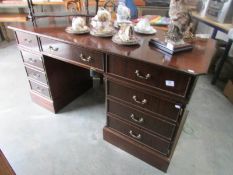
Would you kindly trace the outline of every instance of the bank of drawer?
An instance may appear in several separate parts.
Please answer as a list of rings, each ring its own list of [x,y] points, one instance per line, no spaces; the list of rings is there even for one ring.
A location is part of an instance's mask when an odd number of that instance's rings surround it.
[[[35,70],[28,67],[25,67],[28,77],[32,78],[33,79],[42,83],[47,84],[47,79],[45,73],[40,71]]]
[[[108,90],[107,88],[108,95],[113,97],[118,98],[134,105],[136,105],[142,108],[142,109],[150,111],[160,115],[176,122],[178,119],[180,115],[180,113],[182,109],[182,105],[174,102],[168,101],[160,97],[156,97],[151,95],[144,92],[139,91],[132,88],[126,87],[110,81],[108,81]]]
[[[173,124],[161,119],[154,117],[148,115],[132,108],[110,100],[108,100],[108,112],[114,114],[127,121],[129,121],[139,126],[149,130],[161,136],[170,140],[172,140],[172,138],[174,134],[176,125]]]
[[[128,58],[120,57],[112,55],[109,55],[107,65],[107,72],[115,75],[145,84],[157,89],[171,93],[180,96],[185,97],[191,80],[191,76],[188,75],[183,73],[167,69],[162,68],[158,66],[147,63],[144,63],[140,61],[134,60]]]
[[[19,44],[23,46],[31,49],[37,51],[39,51],[39,47],[37,39],[37,36],[35,35],[22,32],[18,32],[18,31],[16,32],[18,43]]]
[[[33,81],[29,80],[30,86],[32,90],[36,92],[45,97],[50,98],[51,98],[50,92],[48,87],[44,86],[41,85]]]
[[[43,37],[41,38],[42,48],[43,52],[45,52],[52,55],[58,56],[61,58],[80,63],[89,67],[98,69],[99,70],[103,71],[103,64],[104,66],[103,60],[104,54],[100,52],[93,51],[87,50],[89,49],[80,48],[76,46],[60,42],[55,40],[44,38]]]
[[[132,139],[137,141],[151,148],[156,150],[165,155],[168,155],[169,153],[170,142],[167,141],[149,133],[132,125],[130,125],[120,120],[113,117],[108,116],[108,126],[113,129],[131,138]]]
[[[21,51],[22,55],[22,56],[24,63],[29,64],[36,67],[41,69],[44,70],[42,59],[42,57],[38,55],[30,53],[31,52]]]

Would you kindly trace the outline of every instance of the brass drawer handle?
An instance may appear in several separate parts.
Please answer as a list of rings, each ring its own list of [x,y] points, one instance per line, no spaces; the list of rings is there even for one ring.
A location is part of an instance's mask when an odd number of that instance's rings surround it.
[[[132,97],[133,99],[136,103],[141,104],[143,105],[147,103],[147,101],[148,100],[144,99],[141,101],[138,100],[136,95],[135,95]]]
[[[135,115],[133,114],[132,113],[130,117],[134,122],[139,123],[143,123],[144,122],[144,118],[140,117],[141,118],[135,118]]]
[[[44,89],[42,89],[38,86],[37,85],[36,90],[41,93],[44,91]]]
[[[137,134],[137,135],[132,132],[134,131],[130,130],[129,133],[132,137],[138,140],[140,140],[142,138],[141,134]]]
[[[36,73],[33,73],[32,76],[37,79],[41,78],[40,77],[40,74]]]
[[[145,79],[146,80],[151,78],[151,74],[147,74],[146,76],[140,75],[140,71],[138,70],[136,70],[135,73],[138,78]]]
[[[54,48],[53,46],[49,46],[50,51],[58,51],[60,49],[58,48]]]
[[[25,38],[24,41],[25,42],[29,43],[28,44],[32,43],[32,40],[30,39]]]
[[[30,61],[28,62],[35,63],[38,61],[35,59],[31,58],[27,59]]]
[[[90,62],[92,60],[91,56],[88,56],[86,59],[82,53],[80,55],[80,59],[85,62]]]

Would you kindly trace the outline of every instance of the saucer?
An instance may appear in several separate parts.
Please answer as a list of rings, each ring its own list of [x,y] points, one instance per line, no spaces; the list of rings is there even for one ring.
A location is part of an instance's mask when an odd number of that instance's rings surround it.
[[[125,42],[120,39],[118,35],[115,35],[112,39],[113,42],[120,45],[126,45],[130,46],[133,45],[138,45],[139,43],[139,39],[138,38],[134,38],[131,40]]]
[[[114,34],[115,33],[114,30],[107,32],[101,32],[93,31],[93,29],[90,33],[91,35],[99,37],[112,37]]]
[[[152,27],[151,26],[150,30],[141,30],[136,27],[134,27],[134,31],[137,33],[143,34],[152,35],[156,33],[158,31]]]
[[[68,33],[71,34],[85,34],[90,32],[90,29],[87,27],[86,29],[78,30],[80,31],[76,30],[73,30],[72,27],[68,27],[64,30]]]

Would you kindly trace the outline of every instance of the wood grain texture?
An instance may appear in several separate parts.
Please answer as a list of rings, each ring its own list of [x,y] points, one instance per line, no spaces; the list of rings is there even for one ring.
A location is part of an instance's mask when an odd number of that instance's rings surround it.
[[[145,93],[147,92],[143,92],[133,89],[129,88],[112,81],[108,81],[108,96],[118,99],[119,99],[134,105],[138,109],[142,109],[144,110],[153,112],[153,113],[162,115],[163,117],[171,120],[175,122],[177,122],[180,116],[180,110],[186,107],[178,102],[176,103],[169,101],[165,100],[165,99],[153,96],[150,94]],[[144,100],[148,101],[144,104],[142,104],[142,103]],[[136,97],[136,100],[133,98]]]
[[[117,116],[117,117],[122,119],[129,123],[134,124],[141,128],[143,128],[146,130],[169,140],[172,140],[175,131],[176,125],[158,117],[159,116],[147,114],[146,113],[126,105],[112,99],[107,101],[107,108],[108,114]]]
[[[90,76],[90,70],[93,70],[101,74],[106,80],[106,93],[107,121],[104,130],[104,139],[126,151],[163,171],[167,170],[185,121],[187,114],[185,111],[187,105],[192,95],[198,76],[207,72],[215,49],[215,41],[209,40],[206,42],[196,42],[193,51],[180,53],[172,56],[163,53],[148,44],[148,42],[153,36],[136,35],[140,38],[140,46],[125,47],[114,44],[109,38],[99,38],[88,35],[73,35],[66,33],[64,27],[19,27],[9,27],[16,31],[16,37],[26,69],[31,87],[30,93],[34,102],[47,109],[56,113],[66,105],[92,87],[92,79]],[[162,31],[158,31],[157,37],[163,38],[164,34]]]
[[[122,77],[132,81],[136,81],[145,84],[154,88],[169,92],[173,94],[174,95],[178,95],[182,97],[186,97],[187,91],[191,80],[191,76],[184,73],[166,69],[158,66],[146,63],[143,64],[139,61],[135,60],[131,60],[126,58],[113,55],[109,55],[107,61],[107,72],[108,74]],[[167,81],[175,83],[174,84],[173,86],[169,86],[165,83],[169,82]]]
[[[138,158],[159,169],[162,171],[166,172],[168,168],[170,162],[170,158],[169,158],[158,153],[136,142],[131,139],[128,139],[128,138],[109,128],[105,127],[103,131],[103,136],[106,141],[116,146]]]
[[[3,175],[16,175],[14,171],[10,165],[6,158],[0,148],[0,174]]]
[[[137,35],[140,40],[140,46],[134,46],[130,47],[120,46],[112,42],[110,38],[100,38],[88,35],[90,34],[76,36],[65,32],[65,27],[59,27],[54,25],[51,27],[35,27],[37,28],[22,26],[12,26],[8,28],[18,31],[22,31],[44,37],[49,38],[66,43],[78,46],[86,49],[90,49],[94,51],[99,51],[125,57],[129,59],[133,59],[153,64],[170,69],[183,72],[192,75],[198,75],[207,73],[212,57],[214,54],[216,42],[213,40],[209,40],[205,42],[201,42],[197,41],[192,44],[195,44],[193,51],[179,53],[172,56],[163,53],[154,47],[149,45],[149,40],[156,36],[151,36]],[[161,31],[157,32],[156,37],[163,39],[165,33]]]

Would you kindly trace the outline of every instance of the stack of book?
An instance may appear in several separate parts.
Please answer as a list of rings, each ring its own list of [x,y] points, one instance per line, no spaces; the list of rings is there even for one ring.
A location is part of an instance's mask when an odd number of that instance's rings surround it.
[[[192,45],[188,43],[181,44],[175,45],[173,45],[173,44],[162,41],[157,38],[154,38],[150,40],[149,43],[150,44],[163,51],[167,53],[172,54],[185,51],[191,50],[193,49],[193,45]]]

